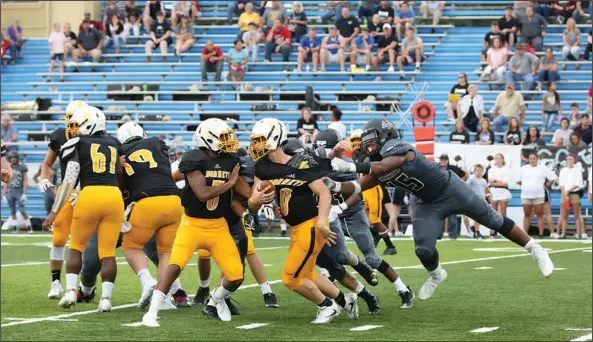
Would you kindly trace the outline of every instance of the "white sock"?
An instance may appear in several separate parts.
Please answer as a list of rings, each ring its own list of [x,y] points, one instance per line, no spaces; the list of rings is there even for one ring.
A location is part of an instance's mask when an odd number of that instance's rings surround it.
[[[200,284],[199,286],[203,288],[209,288],[209,279],[203,280],[200,279]]]
[[[287,230],[287,226],[286,223],[282,223],[280,224],[281,230],[281,231],[285,231]]]
[[[81,286],[81,290],[84,295],[89,295],[92,291],[93,287],[91,286],[92,287],[87,287],[81,283],[80,288]]]
[[[137,274],[141,283],[141,285],[143,289],[154,284],[154,280],[149,271],[148,268],[145,268],[140,270]]]
[[[64,256],[65,248],[63,247],[50,246],[50,260],[55,260],[62,261],[64,260]]]
[[[165,299],[166,299],[166,294],[158,290],[154,290],[150,306],[148,311],[156,315],[161,309]]]
[[[534,247],[538,244],[537,243],[534,239],[530,238],[530,240],[525,244],[524,248],[529,251],[531,252],[533,248]]]
[[[420,62],[416,62],[416,65],[415,63],[416,67],[420,67],[421,62],[420,64]]]
[[[433,276],[437,276],[441,273],[442,269],[440,263],[439,264],[435,270],[427,272],[429,273],[429,275]]]
[[[110,299],[112,296],[114,285],[114,283],[110,282],[102,282],[102,289],[101,298],[106,298]]]
[[[265,282],[260,284],[259,283],[261,291],[263,295],[267,294],[272,292],[271,288],[268,282]]]
[[[76,290],[76,286],[78,278],[78,274],[68,273],[66,275],[66,289],[69,290]]]
[[[182,289],[182,287],[179,278],[177,278],[172,284],[171,286],[170,293],[175,294],[178,290]]]
[[[393,283],[395,287],[398,292],[406,292],[408,291],[407,287],[403,281],[402,282],[401,277],[398,277]]]
[[[358,294],[362,292],[365,288],[365,286],[359,281],[357,281],[357,286],[355,290],[353,291]]]
[[[222,301],[230,295],[233,292],[226,289],[221,285],[214,289],[213,294],[212,292],[212,297],[215,302],[220,302]]]

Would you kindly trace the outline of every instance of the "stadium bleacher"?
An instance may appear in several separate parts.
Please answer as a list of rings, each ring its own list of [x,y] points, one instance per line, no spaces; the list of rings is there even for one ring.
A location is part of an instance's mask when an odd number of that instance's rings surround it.
[[[504,6],[513,1],[489,1],[487,5],[478,5],[473,1],[448,1],[439,26],[425,25],[426,20],[416,27],[424,42],[427,60],[419,73],[413,72],[413,66],[406,68],[406,80],[401,82],[399,73],[385,73],[387,66],[382,67],[383,82],[375,82],[376,72],[340,73],[338,65],[328,65],[328,73],[296,72],[296,43],[290,58],[290,70],[283,72],[284,64],[279,62],[263,63],[263,48],[257,63],[251,64],[242,83],[252,86],[249,90],[237,91],[226,81],[200,84],[200,52],[209,38],[226,53],[236,36],[237,27],[218,24],[226,20],[226,5],[216,1],[200,1],[201,17],[195,29],[195,43],[190,52],[174,56],[170,47],[166,62],[157,54],[152,55],[152,63],[147,63],[143,45],[148,36],[130,37],[117,55],[111,47],[104,56],[106,63],[83,62],[78,73],[67,72],[64,82],[59,82],[59,73],[49,73],[47,37],[29,38],[23,50],[24,58],[15,65],[2,68],[1,103],[31,101],[38,97],[50,98],[60,111],[35,113],[37,120],[13,121],[19,132],[19,152],[26,163],[41,163],[47,149],[44,139],[51,131],[62,124],[60,119],[68,102],[78,99],[104,108],[109,120],[108,131],[114,133],[120,118],[126,114],[142,122],[149,135],[181,138],[183,146],[192,146],[192,133],[188,128],[199,124],[200,115],[235,115],[238,136],[243,144],[247,144],[248,133],[254,121],[269,116],[280,118],[294,131],[303,101],[301,97],[307,87],[312,87],[320,103],[337,105],[344,113],[342,120],[350,130],[361,128],[370,117],[383,115],[397,122],[398,115],[387,108],[407,108],[416,98],[409,84],[429,83],[429,90],[423,98],[435,104],[437,140],[447,141],[451,129],[443,105],[458,73],[467,72],[469,82],[479,85],[479,92],[484,98],[487,111],[492,108],[499,90],[488,90],[488,85],[479,81],[480,52],[484,35],[489,31],[489,21],[502,16]],[[568,62],[567,70],[559,70],[562,80],[558,82],[558,91],[561,95],[564,112],[570,112],[570,103],[577,102],[583,109],[587,102],[586,92],[591,82],[591,62]],[[527,97],[526,125],[541,123],[541,95],[537,92],[523,92]],[[550,24],[544,44],[554,48],[558,57],[564,26]],[[30,191],[28,208],[34,217],[43,217],[43,195],[37,191]],[[302,1],[311,23],[317,23],[324,10],[317,1]],[[154,101],[115,101],[109,98],[119,95],[151,95]],[[122,85],[158,86],[158,90],[132,92],[109,88]],[[254,104],[268,104],[277,106],[273,111],[255,112],[250,109]],[[329,111],[317,111],[322,117],[319,127],[324,128],[329,124]],[[178,101],[178,95],[201,95],[201,100]],[[559,193],[553,193],[553,211],[556,216],[559,211]],[[579,25],[585,42],[591,25]],[[514,193],[512,205],[519,205],[519,193]],[[354,95],[362,99],[371,96],[371,101],[351,100]],[[413,141],[413,134],[403,134],[406,140]],[[191,85],[199,85],[199,91],[190,91]],[[7,208],[2,205],[2,217],[6,216]],[[357,0],[348,2],[356,9]],[[582,65],[578,71],[574,67],[576,63]],[[163,1],[169,8],[172,1]],[[166,115],[170,121],[160,121]],[[66,69],[72,71],[72,65]]]

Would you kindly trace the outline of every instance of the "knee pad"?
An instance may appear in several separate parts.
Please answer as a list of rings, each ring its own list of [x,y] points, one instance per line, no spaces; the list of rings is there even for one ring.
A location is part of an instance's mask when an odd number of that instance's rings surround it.
[[[338,264],[343,265],[348,265],[350,262],[350,254],[347,249],[344,251],[338,251],[335,256],[335,260]]]
[[[503,224],[498,230],[499,233],[504,236],[507,237],[515,226],[515,222],[511,219],[505,216],[503,216]]]
[[[433,252],[435,252],[434,248],[432,249],[422,246],[417,246],[415,249],[415,253],[420,260],[426,260],[430,258],[436,253]]]
[[[373,253],[369,253],[365,254],[365,260],[368,265],[374,269],[380,270],[379,269],[379,268],[382,262],[382,259],[375,254],[373,250]]]
[[[63,249],[64,248],[66,244],[68,239],[68,235],[57,231],[54,231],[54,233],[52,237],[52,248],[54,248],[58,247]]]
[[[331,266],[333,267],[326,268],[326,269],[330,275],[330,276],[339,281],[343,280],[347,272],[344,266],[339,264],[335,264]]]
[[[299,278],[295,278],[294,275],[289,274],[283,271],[282,274],[282,281],[284,286],[293,291],[294,291],[303,285],[303,278],[297,277]]]

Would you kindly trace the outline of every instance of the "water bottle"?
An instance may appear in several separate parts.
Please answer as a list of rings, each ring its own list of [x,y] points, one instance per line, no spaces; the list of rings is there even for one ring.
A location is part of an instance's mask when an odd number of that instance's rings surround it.
[[[145,82],[142,87],[143,92],[147,92],[148,90],[148,86]]]

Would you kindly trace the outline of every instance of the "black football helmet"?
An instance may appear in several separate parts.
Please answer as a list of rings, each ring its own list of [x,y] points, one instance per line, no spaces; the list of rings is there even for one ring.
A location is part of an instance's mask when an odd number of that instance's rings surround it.
[[[284,152],[288,155],[293,156],[298,153],[304,152],[306,149],[305,145],[297,138],[288,138],[284,144],[282,146]]]
[[[340,142],[340,138],[338,134],[335,130],[331,129],[325,129],[318,132],[316,138],[313,142],[313,149],[317,149],[320,147],[332,149]]]
[[[399,134],[394,123],[384,118],[377,118],[369,121],[365,124],[361,137],[361,147],[370,157],[374,154],[379,153],[383,145],[388,141],[399,138]]]

